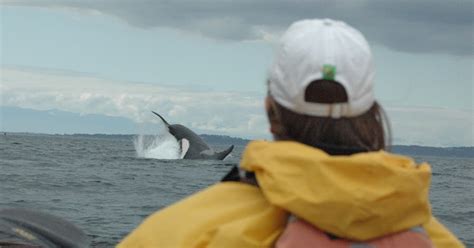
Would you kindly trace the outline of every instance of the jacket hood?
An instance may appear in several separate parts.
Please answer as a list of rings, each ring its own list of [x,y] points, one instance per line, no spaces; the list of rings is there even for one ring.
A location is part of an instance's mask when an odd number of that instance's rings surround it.
[[[259,185],[265,197],[270,203],[286,210],[298,217],[327,232],[337,236],[357,240],[365,240],[396,232],[426,223],[431,215],[429,200],[429,189],[431,177],[431,168],[427,163],[417,164],[410,158],[381,151],[355,154],[348,156],[331,156],[318,149],[295,142],[287,141],[270,142],[260,141],[254,141],[248,145],[242,156],[241,167],[246,170],[255,172]]]

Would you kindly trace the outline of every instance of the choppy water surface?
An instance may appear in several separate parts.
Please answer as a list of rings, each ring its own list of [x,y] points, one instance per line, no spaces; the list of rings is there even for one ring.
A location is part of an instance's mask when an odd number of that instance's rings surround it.
[[[111,247],[115,244],[151,213],[161,208],[220,180],[233,164],[238,163],[243,147],[236,147],[232,156],[223,161],[179,160],[165,160],[141,158],[137,155],[154,157],[160,144],[154,144],[154,150],[147,150],[142,147],[136,151],[137,142],[145,142],[137,139],[133,140],[123,139],[41,135],[9,135],[0,137],[0,208],[13,207],[25,207],[44,211],[64,218],[76,224],[92,238],[92,247]],[[431,197],[434,214],[470,247],[474,247],[474,238],[471,230],[474,225],[474,158],[415,157],[417,161],[427,161],[433,166],[433,175]],[[168,156],[176,156],[170,150]]]

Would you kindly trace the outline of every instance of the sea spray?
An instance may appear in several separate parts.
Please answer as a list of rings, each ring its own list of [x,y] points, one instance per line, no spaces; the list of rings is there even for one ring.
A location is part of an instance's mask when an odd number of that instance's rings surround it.
[[[180,148],[178,143],[174,136],[173,136],[166,130],[162,129],[163,131],[156,135],[147,135],[141,134],[134,137],[134,146],[136,151],[137,157],[143,158],[166,159],[176,159],[180,158]]]

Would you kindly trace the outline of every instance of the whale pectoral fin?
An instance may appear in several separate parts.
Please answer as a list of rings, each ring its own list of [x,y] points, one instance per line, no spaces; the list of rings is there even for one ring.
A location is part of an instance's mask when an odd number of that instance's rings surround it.
[[[216,155],[217,159],[223,160],[224,159],[231,153],[234,147],[234,145],[231,145],[230,147],[220,152],[217,152]]]
[[[184,139],[179,140],[180,150],[181,150],[180,159],[183,159],[184,158],[186,154],[189,149],[190,145],[189,141],[187,139],[183,138]]]

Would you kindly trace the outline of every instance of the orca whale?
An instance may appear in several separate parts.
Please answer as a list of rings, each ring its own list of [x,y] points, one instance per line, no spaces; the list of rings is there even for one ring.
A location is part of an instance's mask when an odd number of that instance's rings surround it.
[[[179,143],[181,150],[181,159],[203,159],[222,160],[229,155],[232,151],[234,147],[233,145],[223,151],[217,152],[210,148],[201,137],[188,128],[180,124],[170,124],[159,114],[153,111],[152,112],[160,118],[168,129],[169,133],[174,136]]]

